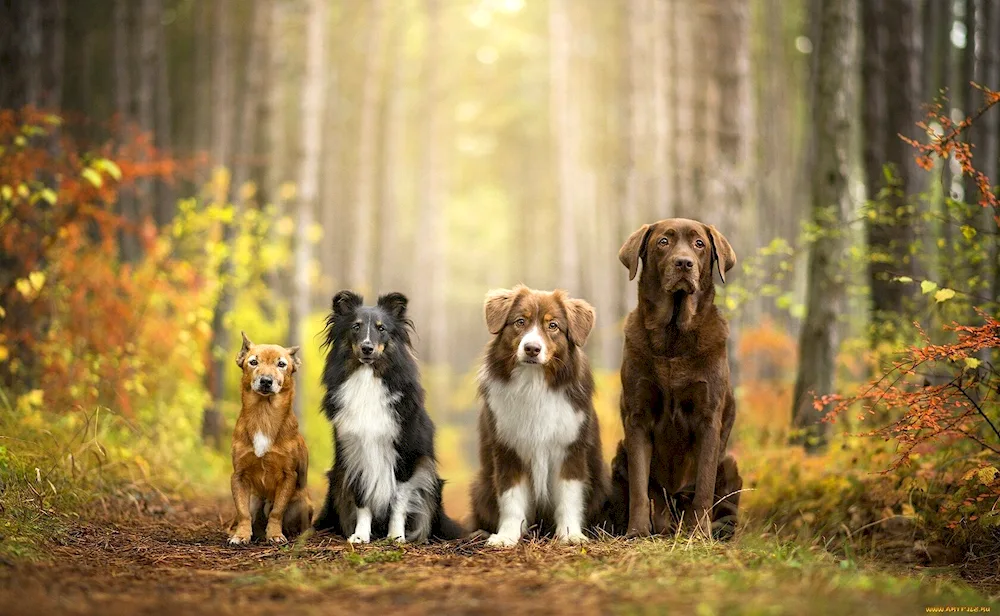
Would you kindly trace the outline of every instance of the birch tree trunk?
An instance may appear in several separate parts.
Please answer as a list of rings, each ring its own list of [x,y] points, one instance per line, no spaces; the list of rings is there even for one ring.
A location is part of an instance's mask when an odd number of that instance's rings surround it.
[[[377,144],[378,122],[384,59],[383,33],[385,18],[384,0],[372,0],[369,4],[370,13],[360,121],[360,130],[358,138],[358,163],[354,217],[352,228],[354,245],[350,253],[350,263],[349,282],[352,288],[363,294],[372,289],[372,269],[375,205],[375,194],[377,174]]]
[[[812,146],[815,150],[812,169],[811,202],[812,221],[821,231],[809,249],[806,312],[798,343],[799,360],[793,397],[793,422],[804,434],[799,440],[811,451],[825,446],[828,424],[820,422],[823,415],[813,407],[813,396],[833,392],[835,364],[834,360],[838,342],[835,338],[837,316],[844,297],[844,287],[840,278],[843,250],[842,228],[845,221],[844,206],[848,199],[849,150],[851,139],[851,111],[849,101],[852,71],[856,61],[857,0],[821,0],[818,18],[820,31],[816,54],[815,94],[812,98]]]
[[[309,0],[306,42],[306,71],[302,94],[302,132],[303,154],[298,183],[299,188],[296,219],[294,292],[290,313],[289,344],[301,346],[305,343],[303,333],[310,306],[310,272],[313,254],[310,230],[314,224],[319,186],[319,168],[322,151],[323,121],[324,115],[323,102],[326,91],[326,49],[328,16],[326,0]],[[301,419],[303,396],[297,396],[295,402],[295,414]]]

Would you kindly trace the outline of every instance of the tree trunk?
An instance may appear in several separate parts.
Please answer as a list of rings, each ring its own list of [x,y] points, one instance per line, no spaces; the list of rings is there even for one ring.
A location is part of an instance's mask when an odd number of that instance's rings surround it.
[[[913,70],[917,59],[913,45],[917,23],[914,0],[887,0],[883,2],[863,2],[861,14],[863,41],[862,85],[865,103],[862,117],[864,140],[864,169],[869,201],[874,215],[865,218],[869,255],[869,282],[871,290],[872,346],[899,333],[895,330],[899,321],[908,322],[904,300],[909,294],[908,288],[892,280],[896,276],[912,276],[915,271],[911,249],[916,240],[913,230],[916,208],[910,196],[912,185],[912,150],[898,135],[915,136],[917,85]],[[888,164],[893,180],[887,184],[882,170]]]
[[[168,157],[173,156],[172,113],[172,94],[169,71],[169,48],[167,42],[167,35],[162,19],[158,19],[157,42],[157,52],[156,141],[161,154]],[[175,178],[159,181],[157,196],[156,220],[159,225],[166,225],[172,220],[176,211],[176,206],[173,185]]]
[[[994,0],[983,4],[983,15],[982,84],[995,90],[1000,88],[1000,3]],[[985,295],[995,301],[1000,301],[1000,238],[1000,232],[996,217],[1000,216],[1000,212],[993,208],[982,207],[980,215],[982,232],[987,239],[983,241],[987,251],[985,262],[987,266],[984,276],[987,287]],[[981,157],[977,163],[979,170],[987,176],[992,187],[996,190],[1000,177],[1000,109],[994,108],[980,118],[982,140],[977,145]]]
[[[799,361],[793,399],[793,423],[805,433],[800,440],[810,451],[825,446],[828,424],[821,422],[822,415],[813,407],[813,396],[829,394],[833,391],[836,348],[836,321],[844,296],[844,285],[840,282],[843,250],[842,229],[845,221],[844,206],[848,199],[849,150],[851,139],[851,111],[849,101],[851,75],[856,59],[856,29],[858,8],[856,0],[821,0],[819,15],[820,37],[815,48],[817,73],[815,80],[816,91],[812,99],[812,146],[814,150],[811,195],[812,222],[821,230],[810,249],[808,260],[808,278],[806,294],[806,313],[799,339]]]
[[[196,156],[209,152],[212,127],[211,104],[212,95],[211,64],[212,39],[211,32],[211,3],[204,0],[195,3],[193,8],[194,32],[194,61],[193,76],[195,83],[195,93],[197,100],[194,106],[194,114],[192,143]],[[195,182],[199,183],[205,178],[196,176]],[[116,0],[122,2],[128,0]]]
[[[649,17],[647,0],[629,0],[626,32],[627,48],[626,53],[628,78],[626,83],[628,107],[627,142],[627,155],[622,214],[623,231],[617,239],[619,246],[636,228],[648,222],[645,207],[645,182],[641,167],[645,151],[645,137],[647,129],[646,98],[643,86],[647,82],[648,61],[644,37]],[[626,312],[635,308],[637,294],[627,276],[621,276]],[[676,100],[671,100],[671,108],[677,109]]]
[[[383,33],[385,18],[384,0],[372,0],[369,4],[370,15],[366,49],[366,55],[358,145],[358,164],[353,226],[354,245],[350,255],[350,269],[349,284],[357,291],[363,294],[372,290],[372,262],[375,221],[375,200],[377,169],[377,144],[378,122],[384,59]]]
[[[560,252],[559,284],[573,293],[579,294],[581,268],[576,225],[576,178],[575,160],[576,152],[572,127],[574,119],[570,116],[577,112],[571,101],[570,84],[570,25],[565,0],[550,0],[549,26],[550,56],[550,116],[551,138],[554,145],[555,175],[556,180],[558,233]]]
[[[130,20],[128,0],[115,0],[114,9],[114,41],[115,107],[119,132],[118,138],[124,141],[128,136],[128,131],[132,121],[132,112],[133,94],[129,61],[132,56],[130,45]],[[130,225],[135,224],[138,218],[133,190],[127,185],[119,189],[118,204],[118,212],[124,222]],[[136,234],[129,228],[124,228],[119,235],[120,257],[125,261],[135,261],[139,255],[139,246]]]
[[[155,94],[158,68],[157,45],[162,8],[161,0],[142,0],[140,13],[139,40],[140,45],[139,54],[138,120],[140,129],[155,145]],[[153,182],[150,177],[137,178],[137,194],[140,218],[144,220],[153,214]],[[140,155],[140,162],[145,162],[145,154],[143,151]]]
[[[309,0],[306,46],[306,70],[302,94],[302,132],[303,156],[298,183],[299,187],[296,219],[294,291],[290,313],[289,344],[300,346],[306,342],[303,333],[310,308],[310,280],[309,276],[313,254],[310,230],[314,224],[319,186],[319,168],[322,150],[324,109],[323,105],[326,88],[327,55],[326,48],[328,13],[326,0]],[[295,415],[301,419],[303,396],[295,396]]]
[[[382,292],[397,290],[403,279],[401,275],[405,270],[400,247],[401,238],[399,221],[401,180],[400,175],[407,166],[403,157],[405,127],[406,90],[402,84],[404,68],[407,60],[404,54],[404,44],[396,37],[389,37],[395,51],[390,69],[386,97],[385,125],[383,135],[382,162],[381,219],[378,251],[379,257],[378,289]],[[402,32],[402,28],[397,26],[392,30],[397,36]]]
[[[233,106],[232,53],[233,37],[231,31],[232,26],[233,0],[215,0],[213,62],[213,83],[215,88],[212,99],[212,163],[215,167],[212,180],[212,200],[221,206],[228,203],[231,183],[226,175],[230,160],[231,118]],[[226,315],[230,308],[231,297],[230,280],[231,263],[226,259],[220,264],[219,295],[213,314],[209,367],[206,376],[212,403],[204,410],[202,432],[203,438],[217,448],[221,446],[224,429],[224,420],[220,404],[225,396],[225,369],[228,364],[229,337],[225,322]],[[222,228],[222,240],[230,250],[231,226],[224,224]]]
[[[423,69],[422,128],[420,137],[418,234],[415,278],[424,281],[416,303],[420,310],[414,317],[421,319],[416,324],[426,323],[426,344],[420,343],[425,364],[444,366],[448,362],[447,343],[448,305],[446,293],[447,261],[447,229],[445,213],[444,164],[442,148],[445,137],[442,128],[444,102],[440,70],[442,33],[440,0],[424,0],[428,26]],[[435,408],[440,407],[441,400],[431,402]]]

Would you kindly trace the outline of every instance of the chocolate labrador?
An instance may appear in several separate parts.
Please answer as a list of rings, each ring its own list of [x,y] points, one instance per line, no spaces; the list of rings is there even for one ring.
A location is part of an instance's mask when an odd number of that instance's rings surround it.
[[[638,288],[638,306],[627,316],[621,373],[622,391],[620,406],[625,436],[612,463],[612,491],[607,518],[616,533],[627,527],[627,536],[642,536],[670,531],[676,523],[693,521],[704,531],[723,537],[734,530],[742,481],[735,460],[725,453],[735,414],[727,354],[728,324],[713,303],[715,295],[713,271],[717,266],[721,279],[736,264],[736,256],[728,240],[712,226],[679,217],[641,226],[626,241],[618,254],[632,281],[643,262]]]

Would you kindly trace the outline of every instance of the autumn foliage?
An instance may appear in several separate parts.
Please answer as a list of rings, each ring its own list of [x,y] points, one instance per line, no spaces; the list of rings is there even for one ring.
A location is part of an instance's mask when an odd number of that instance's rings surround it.
[[[204,301],[202,274],[185,262],[175,259],[148,218],[140,219],[139,226],[128,226],[116,210],[120,189],[130,187],[139,178],[166,177],[176,169],[172,162],[156,155],[142,138],[127,144],[108,143],[90,150],[83,149],[57,116],[27,109],[20,111],[0,110],[0,375],[5,385],[25,394],[18,404],[24,412],[43,403],[52,411],[108,405],[127,417],[134,414],[137,400],[148,395],[160,369],[170,368],[180,380],[200,369],[199,361],[178,361],[173,355],[188,345],[177,345],[177,332],[198,336],[185,321]],[[143,247],[143,258],[130,264],[118,259],[119,240],[125,234],[135,234]]]

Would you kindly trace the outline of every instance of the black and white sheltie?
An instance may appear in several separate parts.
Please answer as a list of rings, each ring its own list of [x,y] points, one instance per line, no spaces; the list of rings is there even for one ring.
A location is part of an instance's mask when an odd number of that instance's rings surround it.
[[[329,488],[322,511],[313,525],[319,530],[328,529],[354,543],[366,543],[374,539],[388,537],[397,541],[424,542],[430,538],[453,539],[464,535],[462,527],[444,514],[441,499],[443,482],[438,476],[434,451],[434,426],[424,407],[424,394],[410,340],[411,323],[406,314],[408,299],[398,292],[380,296],[376,306],[363,306],[363,297],[351,291],[341,291],[334,296],[327,321],[325,345],[328,349],[323,376],[326,392],[322,408],[334,427],[335,462],[328,474]]]

